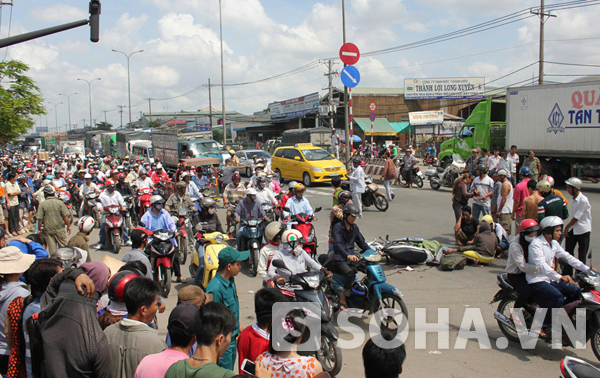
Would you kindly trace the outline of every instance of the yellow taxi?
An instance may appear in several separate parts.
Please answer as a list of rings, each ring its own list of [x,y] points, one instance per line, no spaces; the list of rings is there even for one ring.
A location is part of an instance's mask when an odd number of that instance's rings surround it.
[[[277,148],[272,156],[271,167],[279,176],[282,180],[284,179],[301,181],[305,186],[309,186],[314,182],[330,182],[333,177],[338,176],[344,180],[348,172],[342,162],[336,159],[325,150],[319,147],[315,147],[312,143],[300,143],[293,146],[285,146]]]

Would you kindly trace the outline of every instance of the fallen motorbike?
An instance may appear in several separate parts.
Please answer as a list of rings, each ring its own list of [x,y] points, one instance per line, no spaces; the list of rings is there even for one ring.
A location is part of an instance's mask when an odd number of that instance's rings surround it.
[[[453,154],[453,158],[451,163],[447,165],[445,169],[441,167],[436,167],[435,170],[428,171],[427,175],[429,176],[430,181],[430,185],[432,189],[437,190],[442,186],[447,187],[453,187],[454,183],[461,173],[465,170],[466,164],[462,158],[459,154]]]
[[[422,247],[423,239],[421,238],[401,238],[390,240],[388,235],[385,239],[380,238],[366,244],[368,244],[372,248],[381,252],[386,259],[388,263],[399,265],[413,265],[424,264],[433,260],[435,256],[428,250]]]
[[[289,276],[289,281],[282,285],[277,285],[278,289],[288,295],[293,296],[296,302],[308,302],[315,303],[321,307],[321,314],[316,314],[312,311],[306,311],[307,315],[321,320],[321,341],[319,349],[316,353],[316,357],[322,365],[324,371],[328,372],[332,376],[338,375],[343,365],[341,349],[338,345],[339,333],[332,323],[333,317],[333,308],[327,295],[325,295],[323,288],[327,281],[323,272],[317,271],[312,271]],[[272,264],[279,269],[290,271],[282,260],[273,260]]]
[[[106,241],[113,249],[114,253],[118,254],[122,245],[124,227],[124,223],[123,216],[121,213],[121,207],[117,205],[110,205],[104,209],[106,216],[105,229],[106,237]]]
[[[153,240],[148,246],[151,263],[153,270],[154,281],[158,283],[161,295],[166,298],[169,294],[171,287],[171,278],[174,258],[176,248],[171,240],[174,234],[165,229],[161,229],[153,232]]]
[[[191,221],[190,217],[188,216],[189,212],[188,209],[181,208],[179,209],[172,209],[171,214],[173,220],[176,225],[178,233],[179,234],[177,238],[178,248],[177,258],[179,259],[181,265],[183,265],[187,262],[188,249],[190,245],[188,236],[192,234]]]
[[[250,274],[253,278],[257,275],[258,259],[263,237],[263,225],[264,219],[251,217],[240,222],[242,227],[244,227],[242,235],[242,250],[250,250],[250,256],[249,261],[250,263]]]
[[[580,286],[582,293],[582,299],[575,302],[570,303],[563,307],[575,326],[574,322],[577,307],[585,309],[586,319],[586,339],[590,340],[592,350],[597,359],[600,360],[600,292],[596,290],[596,286],[600,286],[600,276],[593,269],[586,272],[577,272],[574,278],[575,282]],[[512,319],[512,310],[518,295],[514,288],[509,284],[507,274],[502,274],[497,276],[497,283],[500,288],[490,303],[500,302],[494,316],[502,333],[511,341],[519,341],[519,335],[514,319]],[[526,332],[530,332],[536,310],[543,307],[538,304],[539,299],[531,298],[523,309],[523,316],[525,323]],[[563,346],[569,346],[573,347],[573,342],[563,330],[562,338]]]
[[[379,186],[373,182],[372,176],[365,176],[365,182],[366,186],[365,191],[361,196],[362,206],[367,207],[373,205],[380,211],[384,212],[388,209],[389,205],[388,201],[386,197],[383,193],[379,191]]]
[[[287,224],[291,224],[293,228],[301,232],[303,236],[304,242],[302,246],[304,250],[311,258],[316,259],[317,247],[318,246],[316,232],[313,222],[314,218],[314,213],[320,212],[322,208],[318,207],[314,210],[313,215],[303,213],[299,213],[291,216],[291,221],[287,222]],[[285,212],[290,210],[286,207],[284,207]]]
[[[424,180],[423,179],[424,176],[419,167],[413,167],[411,172],[412,178],[412,182],[418,186],[416,187],[422,188]],[[405,178],[404,174],[403,169],[400,169],[400,171],[398,175],[398,180],[402,185],[407,186],[408,186],[408,184]]]
[[[195,236],[195,246],[191,262],[189,267],[189,271],[194,280],[194,284],[199,286],[204,289],[216,274],[219,263],[218,260],[218,255],[220,251],[229,246],[228,241],[233,240],[229,235],[218,232],[207,233],[203,233],[203,224],[199,222],[196,228],[197,232]]]
[[[564,378],[600,378],[600,369],[583,360],[573,357],[567,356],[561,360],[560,367]]]

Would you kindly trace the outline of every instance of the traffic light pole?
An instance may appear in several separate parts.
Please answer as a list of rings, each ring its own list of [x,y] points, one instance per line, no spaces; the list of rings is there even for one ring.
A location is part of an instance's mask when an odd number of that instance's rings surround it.
[[[88,24],[89,22],[87,19],[73,22],[44,29],[14,36],[0,39],[0,48],[1,48],[28,41],[49,35],[83,26]]]

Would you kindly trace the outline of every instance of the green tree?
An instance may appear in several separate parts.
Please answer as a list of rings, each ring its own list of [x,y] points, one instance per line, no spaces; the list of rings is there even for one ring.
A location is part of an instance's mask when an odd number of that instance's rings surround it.
[[[26,133],[34,124],[34,116],[46,114],[46,110],[43,104],[43,98],[33,79],[25,74],[30,68],[24,63],[12,60],[8,61],[0,62],[0,142],[5,143],[13,140]]]
[[[105,122],[98,122],[97,124],[96,122],[96,128],[95,126],[94,130],[111,130],[113,126],[112,124]]]
[[[216,142],[222,143],[223,139],[223,135],[221,131],[213,129],[213,140],[218,141]]]
[[[151,121],[149,121],[146,127],[148,128],[152,128],[152,129],[160,127],[162,125],[162,121],[161,123],[160,119],[154,119]]]

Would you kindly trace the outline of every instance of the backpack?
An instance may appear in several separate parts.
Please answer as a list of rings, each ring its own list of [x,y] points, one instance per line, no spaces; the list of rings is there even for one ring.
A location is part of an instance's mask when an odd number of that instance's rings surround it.
[[[445,255],[441,257],[440,262],[440,268],[444,271],[463,270],[467,262],[467,258],[460,254],[448,254],[450,255]]]

